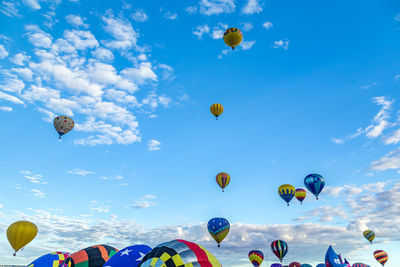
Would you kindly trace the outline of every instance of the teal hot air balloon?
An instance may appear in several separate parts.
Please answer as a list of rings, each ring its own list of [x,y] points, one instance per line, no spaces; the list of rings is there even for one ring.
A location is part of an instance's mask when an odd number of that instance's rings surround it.
[[[313,267],[309,264],[301,264],[301,266],[299,267]]]
[[[325,184],[325,180],[323,176],[319,174],[310,174],[305,177],[304,182],[305,185],[310,192],[314,194],[317,200],[320,193],[323,189]]]

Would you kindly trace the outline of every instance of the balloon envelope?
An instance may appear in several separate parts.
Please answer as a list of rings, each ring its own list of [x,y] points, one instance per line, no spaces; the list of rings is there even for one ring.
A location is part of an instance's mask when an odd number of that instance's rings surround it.
[[[373,254],[376,260],[384,266],[384,265],[388,260],[388,255],[385,251],[381,250],[378,250],[373,253]]]
[[[129,246],[121,250],[112,256],[103,266],[104,267],[123,267],[127,266],[132,267],[137,267],[147,253],[148,253],[152,250],[150,246],[144,245],[135,245],[133,246]]]
[[[301,264],[301,266],[299,267],[313,267],[309,264]]]
[[[264,257],[263,253],[259,250],[251,250],[248,255],[250,262],[256,267],[260,266],[263,261]]]
[[[325,179],[319,174],[310,174],[306,176],[304,180],[304,183],[308,190],[315,195],[315,196],[317,200],[320,193],[323,189],[325,184]]]
[[[7,230],[7,238],[9,242],[14,249],[15,250],[14,257],[16,252],[25,246],[33,240],[36,236],[38,232],[38,228],[37,227],[34,223],[27,221],[17,221],[10,225]]]
[[[295,190],[294,186],[293,186],[289,184],[283,184],[285,185],[281,185],[278,189],[278,193],[281,198],[285,201],[286,201],[288,206],[289,206],[289,202],[292,200],[295,195]]]
[[[325,267],[327,266],[323,263],[321,263],[316,266],[317,267]]]
[[[74,122],[70,117],[62,115],[56,117],[53,122],[54,127],[58,133],[61,139],[61,136],[69,132],[73,129],[74,125]]]
[[[224,191],[224,190],[229,183],[230,181],[230,176],[229,174],[225,172],[220,172],[222,173],[218,173],[216,177],[216,181],[218,185],[222,188],[222,191]]]
[[[228,234],[230,229],[230,225],[227,219],[223,218],[213,218],[209,220],[207,227],[210,234],[217,243],[219,248],[220,243],[221,243]]]
[[[298,262],[293,262],[289,264],[289,267],[299,267],[302,265]]]
[[[217,120],[219,116],[223,113],[224,109],[222,105],[217,103],[216,104],[212,104],[210,108],[210,112],[216,117]]]
[[[351,266],[354,267],[369,267],[371,266],[361,263],[355,263]]]
[[[326,267],[350,267],[350,265],[346,263],[343,263],[342,259],[336,254],[331,245],[329,247],[326,253],[325,259],[325,263]]]
[[[70,255],[70,257],[66,258],[62,264],[58,267],[102,267],[106,261],[107,261],[114,255],[119,251],[111,246],[105,245],[96,245],[81,250]]]
[[[297,188],[295,191],[295,198],[302,203],[303,201],[306,197],[306,192],[305,190],[301,188]]]
[[[372,240],[373,241],[375,237],[375,233],[371,230],[366,230],[363,232],[363,236],[372,244]]]
[[[224,33],[224,34],[223,38],[225,43],[233,49],[240,44],[243,38],[242,32],[239,29],[235,28],[228,28]]]
[[[270,267],[283,267],[282,264],[278,263],[273,263],[273,265],[272,263]]]
[[[50,267],[59,266],[66,258],[70,256],[70,253],[66,252],[54,252],[52,253],[46,254],[38,258],[29,264],[27,267]]]
[[[218,261],[212,254],[202,247],[194,243],[183,240],[173,240],[168,242],[157,245],[151,252],[146,255],[138,266],[141,267],[158,267],[162,266],[175,267],[191,266],[206,267],[223,267]]]
[[[282,240],[276,240],[271,243],[271,247],[272,251],[279,259],[282,263],[282,260],[287,253],[288,249],[288,246],[286,242]]]

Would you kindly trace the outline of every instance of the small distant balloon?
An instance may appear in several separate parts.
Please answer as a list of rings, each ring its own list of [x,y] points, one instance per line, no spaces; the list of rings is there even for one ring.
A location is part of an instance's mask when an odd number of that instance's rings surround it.
[[[232,48],[233,51],[237,45],[238,46],[241,42],[243,38],[243,34],[242,33],[239,29],[235,28],[230,28],[225,31],[223,39],[226,44],[227,45]]]
[[[248,255],[250,262],[256,267],[260,266],[263,261],[264,257],[263,253],[259,250],[251,250]]]
[[[381,250],[376,250],[373,254],[376,260],[383,266],[385,265],[388,260],[388,255],[385,251]]]
[[[15,256],[18,251],[32,241],[36,236],[38,232],[38,228],[37,227],[34,223],[27,221],[17,221],[10,225],[7,230],[7,238],[8,240],[15,252],[14,252],[13,256]]]
[[[293,186],[289,184],[283,184],[285,185],[281,185],[278,189],[278,193],[283,200],[287,202],[287,206],[289,206],[289,202],[292,200],[295,195],[295,190],[294,186]]]
[[[210,234],[217,243],[220,248],[220,244],[228,234],[230,229],[230,225],[227,219],[223,218],[213,218],[209,220],[207,227]]]
[[[291,262],[289,265],[289,267],[299,267],[302,265],[298,262]]]
[[[296,188],[295,194],[295,198],[302,203],[305,198],[306,198],[306,191],[303,189],[302,188],[298,188],[297,190]]]
[[[325,184],[325,180],[322,175],[318,174],[310,174],[305,177],[304,182],[305,185],[308,190],[315,195],[315,196],[318,201],[318,197],[320,193],[323,189]]]
[[[369,265],[361,263],[355,263],[351,266],[354,267],[371,267]]]
[[[271,243],[271,249],[274,254],[279,258],[279,259],[281,263],[283,258],[284,258],[288,251],[288,246],[286,242],[282,240],[276,240]]]
[[[222,105],[217,103],[213,104],[212,104],[210,108],[211,113],[216,117],[217,120],[219,116],[223,113],[224,109]]]
[[[54,119],[53,124],[55,128],[59,135],[59,139],[61,139],[61,136],[71,131],[74,127],[74,122],[71,118],[67,116],[61,115],[62,116],[58,116]]]
[[[278,263],[273,263],[273,265],[272,263],[270,267],[283,267],[282,264]],[[288,267],[287,265],[286,267]]]
[[[372,244],[372,240],[373,241],[375,237],[375,233],[371,230],[366,230],[363,232],[363,236]]]
[[[229,183],[230,181],[230,176],[229,174],[225,172],[222,172],[217,174],[216,179],[217,184],[218,184],[221,188],[224,193],[224,190]]]

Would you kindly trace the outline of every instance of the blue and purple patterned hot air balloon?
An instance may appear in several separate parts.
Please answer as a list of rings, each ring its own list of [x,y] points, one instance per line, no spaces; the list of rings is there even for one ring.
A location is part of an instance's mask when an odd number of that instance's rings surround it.
[[[308,190],[315,195],[315,196],[318,201],[318,196],[323,189],[325,184],[325,180],[322,175],[318,174],[310,174],[306,176],[304,180],[304,183]]]

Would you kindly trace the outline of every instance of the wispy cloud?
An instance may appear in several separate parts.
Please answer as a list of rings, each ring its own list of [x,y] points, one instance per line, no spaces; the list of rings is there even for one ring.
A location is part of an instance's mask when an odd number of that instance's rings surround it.
[[[278,41],[274,41],[273,49],[274,48],[284,48],[282,49],[287,50],[289,46],[289,40],[280,40]]]
[[[153,207],[157,205],[154,201],[153,201],[156,197],[152,195],[146,195],[141,198],[141,199],[134,201],[134,203],[130,206],[137,209],[143,209]]]
[[[3,0],[0,4],[0,12],[6,16],[9,17],[18,17],[22,16],[19,13],[18,2]]]
[[[137,22],[144,22],[148,20],[148,16],[143,9],[138,9],[134,11],[131,15],[132,18]]]
[[[399,148],[387,154],[380,159],[375,161],[371,163],[370,169],[375,170],[382,171],[392,169],[400,169],[400,148]]]
[[[24,171],[19,172],[32,183],[37,184],[46,184],[48,183],[43,180],[43,175],[39,174],[34,174],[31,172],[26,170]]]
[[[249,14],[260,13],[262,10],[262,8],[259,2],[259,0],[247,0],[247,2],[243,8],[242,9],[242,13],[251,15]]]
[[[265,29],[267,29],[267,30],[272,28],[273,26],[273,24],[272,23],[267,21],[268,22],[265,22],[262,24]]]
[[[4,58],[8,57],[8,52],[2,44],[0,44],[0,59],[4,59]]]
[[[39,198],[45,198],[46,196],[46,194],[37,189],[31,189],[31,193],[32,193],[34,197]]]
[[[200,13],[208,16],[213,15],[217,15],[223,13],[232,13],[235,11],[235,7],[234,0],[200,0],[199,4],[200,6]]]
[[[208,25],[206,24],[201,25],[197,26],[195,30],[194,29],[193,34],[197,36],[199,38],[197,39],[202,39],[204,34],[209,33],[210,31],[210,29]]]
[[[241,30],[245,32],[251,31],[253,28],[253,24],[249,22],[244,22],[246,23],[242,23],[242,25]]]
[[[113,176],[109,177],[111,176],[102,176],[101,179],[106,180],[122,180],[125,178],[121,175],[117,175]]]
[[[84,23],[84,20],[86,20],[86,18],[81,18],[80,16],[74,15],[71,14],[71,15],[66,16],[65,18],[68,23],[77,28],[81,27],[86,28],[88,28],[88,25]]]
[[[94,173],[91,171],[86,170],[82,169],[72,169],[74,170],[70,170],[66,172],[71,174],[83,176],[89,175]]]
[[[37,10],[41,9],[41,6],[40,6],[38,1],[36,0],[22,0],[23,3],[27,6],[35,10]]]
[[[240,46],[243,50],[247,50],[251,49],[256,42],[257,41],[243,41],[240,45]]]
[[[397,13],[395,17],[393,18],[397,21],[400,22],[400,13]]]
[[[12,107],[4,106],[0,106],[0,110],[3,111],[8,112],[10,112],[14,109]]]
[[[161,142],[157,140],[153,139],[152,139],[148,141],[148,150],[151,151],[156,151],[160,150],[160,148]]]
[[[168,11],[164,14],[164,18],[170,20],[177,20],[178,16],[178,14],[170,12],[171,11]]]

